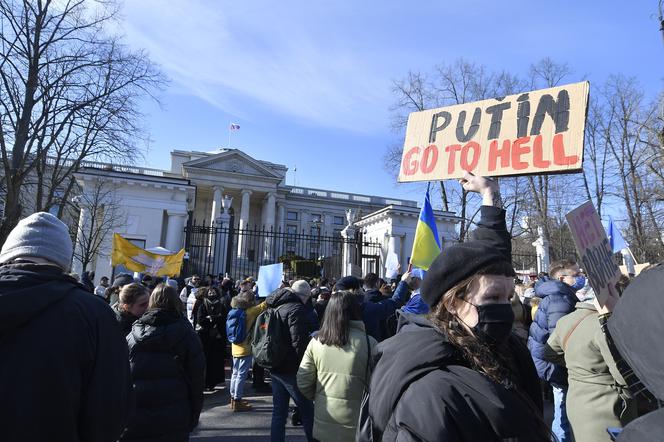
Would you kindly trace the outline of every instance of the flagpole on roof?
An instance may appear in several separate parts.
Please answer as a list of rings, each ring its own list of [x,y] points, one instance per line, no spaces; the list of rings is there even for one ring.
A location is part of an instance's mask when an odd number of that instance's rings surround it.
[[[230,142],[231,144],[231,128],[232,122],[229,122],[227,127],[228,131],[228,142],[227,146],[229,150],[231,147]]]

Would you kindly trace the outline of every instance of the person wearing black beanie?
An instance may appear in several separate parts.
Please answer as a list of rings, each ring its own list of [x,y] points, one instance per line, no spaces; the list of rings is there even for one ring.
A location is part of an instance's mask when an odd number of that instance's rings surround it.
[[[362,411],[357,440],[417,440],[430,441],[453,440],[511,440],[550,441],[552,435],[543,420],[542,401],[538,377],[533,362],[525,345],[511,333],[514,316],[510,302],[514,289],[514,270],[511,263],[511,239],[507,229],[497,182],[467,173],[460,183],[466,191],[479,193],[482,197],[481,218],[470,240],[444,248],[432,264],[424,278],[420,290],[421,297],[431,309],[427,315],[409,315],[398,334],[379,345],[368,398]]]

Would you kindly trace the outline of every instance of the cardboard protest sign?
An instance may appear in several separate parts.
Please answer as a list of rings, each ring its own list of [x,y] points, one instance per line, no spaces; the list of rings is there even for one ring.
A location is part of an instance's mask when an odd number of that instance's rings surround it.
[[[463,177],[465,171],[484,176],[496,176],[572,172],[582,170],[584,136],[589,90],[588,81],[498,98],[411,113],[409,117],[398,181],[403,182],[442,180]]]
[[[579,264],[585,272],[600,304],[604,305],[609,293],[609,287],[615,287],[621,275],[620,269],[614,260],[611,246],[598,214],[590,200],[570,212],[566,216],[580,259]]]

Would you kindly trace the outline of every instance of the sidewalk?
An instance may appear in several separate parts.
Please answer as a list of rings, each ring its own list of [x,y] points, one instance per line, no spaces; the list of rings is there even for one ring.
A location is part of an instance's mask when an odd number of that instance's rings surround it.
[[[252,412],[233,413],[229,406],[228,379],[224,388],[220,384],[215,392],[206,392],[203,410],[201,414],[199,426],[191,435],[190,440],[211,442],[216,441],[269,441],[271,417],[272,413],[272,399],[269,393],[257,393],[253,391],[250,381],[245,384],[245,399],[249,401],[254,408]],[[306,441],[302,427],[293,427],[289,425],[286,428],[286,440],[295,442]]]

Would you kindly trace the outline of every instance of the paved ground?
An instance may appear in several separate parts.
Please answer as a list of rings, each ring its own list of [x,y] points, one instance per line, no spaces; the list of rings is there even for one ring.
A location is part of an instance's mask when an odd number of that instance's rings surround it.
[[[236,413],[231,412],[229,405],[230,401],[228,390],[228,381],[224,387],[218,385],[216,392],[205,392],[205,401],[198,428],[191,436],[191,441],[203,441],[208,442],[221,441],[254,442],[269,441],[271,415],[272,411],[271,394],[263,392],[259,393],[254,392],[251,386],[251,381],[247,381],[245,388],[245,398],[254,406],[254,410],[250,412]],[[286,429],[286,440],[295,442],[306,441],[302,428],[288,425]],[[550,425],[552,418],[552,403],[545,401],[545,421]],[[227,379],[230,379],[230,372],[227,372]]]
[[[246,442],[261,441],[269,441],[270,425],[272,410],[271,393],[255,393],[251,387],[251,382],[246,382],[245,397],[254,407],[252,412],[232,413],[229,406],[230,398],[228,391],[228,381],[225,387],[218,386],[214,393],[205,392],[205,401],[198,428],[191,436],[191,441],[242,441]],[[286,430],[286,440],[295,442],[306,441],[302,427],[293,427],[289,425]]]

